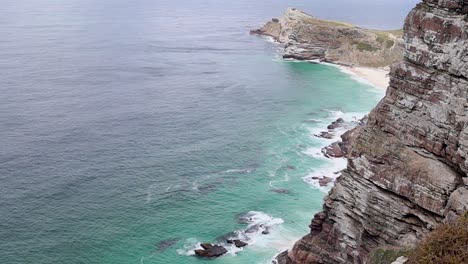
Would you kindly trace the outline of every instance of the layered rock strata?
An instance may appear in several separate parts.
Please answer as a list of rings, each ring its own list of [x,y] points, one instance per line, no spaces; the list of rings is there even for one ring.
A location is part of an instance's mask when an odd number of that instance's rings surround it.
[[[404,34],[404,61],[392,67],[390,84],[385,97],[369,115],[367,124],[356,131],[351,148],[347,151],[348,165],[325,200],[323,211],[315,215],[310,226],[311,232],[297,242],[292,249],[278,256],[278,262],[291,264],[316,263],[336,264],[341,263],[365,263],[367,255],[376,248],[384,246],[401,247],[411,247],[441,222],[454,220],[468,209],[468,6],[467,0],[425,0],[412,10],[405,21]]]
[[[363,66],[380,67],[389,65],[402,59],[402,49],[400,45],[401,39],[401,31],[397,30],[389,31],[372,30],[360,28],[350,24],[340,22],[323,20],[318,19],[294,8],[290,8],[278,19],[274,18],[259,29],[251,31],[251,33],[270,36],[277,41],[285,44],[284,58],[290,58],[302,60],[317,60],[350,66]]]

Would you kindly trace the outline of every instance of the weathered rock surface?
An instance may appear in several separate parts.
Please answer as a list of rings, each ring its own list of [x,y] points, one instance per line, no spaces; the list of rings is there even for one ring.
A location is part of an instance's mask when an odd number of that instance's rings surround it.
[[[379,67],[390,65],[402,59],[401,35],[401,31],[396,30],[392,31],[384,31],[364,29],[346,23],[322,20],[316,18],[294,8],[290,8],[278,19],[273,19],[265,24],[261,29],[253,30],[250,33],[270,36],[279,42],[285,44],[284,58],[290,58],[302,60],[317,60],[339,64],[348,65]]]
[[[227,249],[219,245],[213,245],[208,243],[204,243],[200,246],[204,249],[200,249],[194,251],[197,256],[213,258],[214,257],[218,257],[227,253]]]
[[[340,158],[345,156],[345,154],[342,149],[341,146],[341,142],[335,142],[330,145],[322,149],[322,153],[323,153],[325,157],[330,158]]]
[[[353,143],[347,150],[348,165],[325,200],[323,211],[316,215],[312,221],[310,233],[297,242],[291,250],[278,256],[278,262],[291,264],[316,263],[334,264],[343,263],[365,263],[368,253],[381,246],[411,247],[441,222],[453,220],[468,208],[468,58],[468,2],[464,0],[425,0],[410,12],[405,23],[404,45],[405,49],[404,61],[392,67],[390,85],[385,97],[370,114],[366,125],[346,135]]]

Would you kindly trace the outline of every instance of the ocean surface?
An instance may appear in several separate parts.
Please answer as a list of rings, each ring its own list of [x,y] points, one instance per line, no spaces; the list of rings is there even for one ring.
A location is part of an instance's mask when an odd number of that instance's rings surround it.
[[[248,31],[279,15],[291,5],[323,18],[343,20],[367,27],[392,29],[401,27],[405,15],[416,1],[299,1],[295,1],[127,0],[3,0],[0,11],[0,263],[97,263],[268,263],[274,256],[308,231],[307,227],[314,213],[320,210],[323,197],[330,187],[320,187],[311,178],[315,176],[338,176],[334,173],[345,165],[345,160],[328,160],[320,155],[320,148],[334,141],[315,138],[313,134],[324,130],[329,123],[340,117],[352,124],[374,107],[384,93],[332,66],[281,60],[281,46],[261,37],[248,35]],[[229,254],[214,260],[204,260],[191,255],[200,242],[222,242],[227,237],[240,237],[250,244],[241,251],[229,246]]]

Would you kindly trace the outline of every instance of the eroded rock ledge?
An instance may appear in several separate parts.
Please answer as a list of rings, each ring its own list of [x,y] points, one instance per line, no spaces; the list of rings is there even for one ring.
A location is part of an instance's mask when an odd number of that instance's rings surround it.
[[[340,22],[321,20],[305,13],[294,8],[290,8],[279,18],[274,18],[259,29],[251,31],[251,33],[269,36],[273,37],[277,41],[285,44],[284,58],[290,58],[302,60],[316,60],[351,66],[358,66],[381,67],[390,65],[402,59],[401,34],[403,33],[399,30],[384,31],[378,30],[363,29],[350,24]]]
[[[357,131],[348,158],[348,166],[326,199],[322,211],[315,216],[310,226],[311,232],[296,243],[292,249],[278,256],[278,262],[291,264],[318,263],[365,263],[368,253],[381,246],[411,247],[441,222],[451,221],[468,209],[468,76],[468,2],[463,0],[425,0],[411,11],[406,20],[404,30],[404,61],[392,67],[390,85],[385,97],[369,115],[368,123]]]

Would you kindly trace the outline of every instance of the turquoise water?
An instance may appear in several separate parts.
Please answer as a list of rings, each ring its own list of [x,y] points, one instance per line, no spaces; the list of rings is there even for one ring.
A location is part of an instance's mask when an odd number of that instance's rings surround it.
[[[340,116],[352,122],[370,110],[384,93],[359,82],[332,66],[280,60],[280,46],[246,33],[291,5],[333,18],[323,2],[239,1],[229,4],[212,1],[126,1],[54,1],[9,1],[0,8],[0,146],[0,263],[268,263],[274,256],[308,231],[307,227],[314,213],[319,210],[327,188],[318,188],[309,180],[313,176],[331,175],[343,165],[343,161],[328,161],[316,153],[330,142],[312,136]],[[213,260],[200,259],[190,255],[199,242],[222,242],[225,236],[241,236],[251,244],[239,253],[232,249],[226,256]],[[347,12],[347,19],[380,27],[392,27],[400,22],[381,24],[379,19],[366,21],[357,13]],[[400,3],[402,16],[413,4]],[[262,234],[263,228],[269,228],[269,234]],[[386,11],[373,6],[377,13]]]

